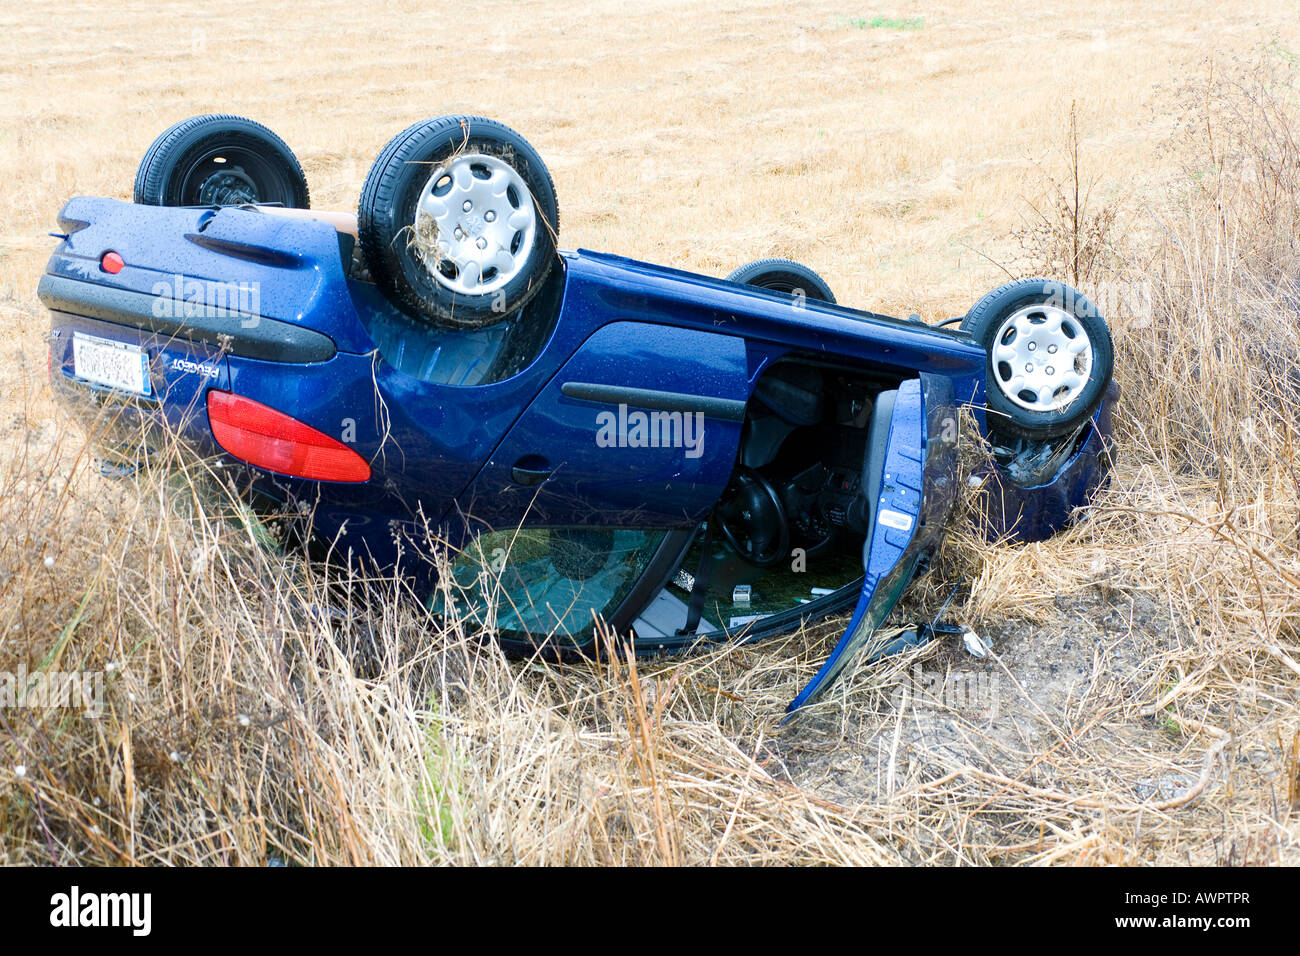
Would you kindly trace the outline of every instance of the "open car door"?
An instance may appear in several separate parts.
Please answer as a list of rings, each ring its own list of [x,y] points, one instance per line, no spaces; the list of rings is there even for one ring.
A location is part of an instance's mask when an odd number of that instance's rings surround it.
[[[870,661],[902,648],[900,640],[880,641],[878,631],[921,564],[936,547],[952,494],[944,484],[955,481],[957,421],[951,379],[923,373],[919,378],[904,381],[896,391],[881,393],[875,405],[863,479],[874,507],[863,549],[864,578],[858,603],[846,631],[820,670],[786,709],[789,716],[822,695],[862,653]]]

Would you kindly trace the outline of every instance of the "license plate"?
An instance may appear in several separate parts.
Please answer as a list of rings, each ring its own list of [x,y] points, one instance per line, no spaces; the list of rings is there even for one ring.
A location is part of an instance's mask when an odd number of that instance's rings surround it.
[[[138,346],[100,338],[74,331],[73,348],[74,373],[78,378],[145,396],[150,395],[150,379],[148,373],[148,355]]]

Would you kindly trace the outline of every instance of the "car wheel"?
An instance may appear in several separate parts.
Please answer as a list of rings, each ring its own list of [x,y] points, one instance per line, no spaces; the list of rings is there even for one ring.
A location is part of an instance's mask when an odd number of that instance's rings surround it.
[[[828,284],[813,270],[794,261],[777,258],[755,260],[738,268],[727,277],[728,281],[781,292],[834,304],[836,300]]]
[[[148,149],[138,169],[134,187],[134,201],[141,204],[171,206],[234,206],[258,203],[305,209],[309,207],[308,187],[301,166],[289,147],[270,129],[246,118],[221,114],[208,114],[184,120],[164,131]]]
[[[1050,439],[1070,434],[1094,414],[1113,374],[1113,346],[1107,324],[1095,306],[1081,293],[1062,283],[1039,279],[1025,279],[1009,283],[984,296],[963,319],[961,326],[987,349],[986,405],[989,429],[1031,439]]]
[[[555,261],[555,238],[558,228],[558,207],[551,176],[536,152],[519,134],[500,123],[479,117],[449,116],[415,124],[389,142],[371,168],[362,191],[358,212],[359,241],[371,275],[390,300],[414,317],[448,328],[477,329],[498,323],[524,305],[540,290]]]

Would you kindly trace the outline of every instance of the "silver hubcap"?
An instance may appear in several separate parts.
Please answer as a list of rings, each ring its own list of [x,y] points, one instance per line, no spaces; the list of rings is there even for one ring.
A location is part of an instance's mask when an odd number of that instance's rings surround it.
[[[1032,305],[1016,311],[1003,322],[994,340],[991,357],[995,381],[1001,392],[1017,406],[1033,412],[1054,412],[1065,408],[1078,397],[1088,383],[1093,361],[1091,342],[1081,323],[1071,313],[1051,305]]]
[[[420,193],[415,216],[416,248],[432,278],[457,294],[482,295],[494,293],[509,283],[523,269],[534,246],[538,224],[531,193],[521,177],[510,165],[495,157],[478,153],[459,155],[435,170]]]

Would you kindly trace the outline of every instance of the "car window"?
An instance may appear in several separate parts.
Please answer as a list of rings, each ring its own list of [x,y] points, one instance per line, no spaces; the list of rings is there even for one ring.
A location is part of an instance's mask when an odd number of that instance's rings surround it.
[[[495,325],[475,330],[442,329],[412,318],[390,303],[373,284],[350,280],[349,287],[359,316],[384,361],[406,375],[434,384],[467,387],[490,384],[509,378],[531,365],[548,342],[557,322],[564,283],[564,268],[554,267],[544,289],[519,311]]]
[[[440,587],[432,609],[445,615],[449,596],[464,621],[514,639],[554,637],[558,642],[579,645],[588,641],[594,626],[593,615],[608,616],[622,604],[647,568],[667,533],[661,530],[566,527],[525,528],[479,534],[454,560],[447,587]]]

